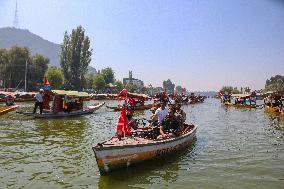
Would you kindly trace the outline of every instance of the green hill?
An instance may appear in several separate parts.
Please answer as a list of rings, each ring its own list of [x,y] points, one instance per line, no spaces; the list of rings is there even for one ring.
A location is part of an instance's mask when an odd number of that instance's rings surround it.
[[[32,54],[38,53],[43,55],[49,58],[50,60],[50,65],[59,67],[60,66],[59,55],[60,49],[60,45],[46,40],[39,36],[30,32],[29,30],[24,29],[20,29],[8,27],[4,27],[6,28],[0,28],[0,48],[9,48],[15,45],[28,47]],[[89,67],[89,72],[96,73],[96,69],[92,67]]]

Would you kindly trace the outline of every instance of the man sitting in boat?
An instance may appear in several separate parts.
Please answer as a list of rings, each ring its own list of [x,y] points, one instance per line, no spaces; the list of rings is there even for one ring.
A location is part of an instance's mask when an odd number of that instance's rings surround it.
[[[7,106],[13,106],[15,104],[14,99],[14,97],[10,94],[8,94],[5,98],[6,107]]]
[[[160,104],[161,107],[156,110],[155,115],[157,119],[159,124],[163,123],[162,122],[168,114],[168,109],[166,107],[166,102],[164,101],[163,100]]]
[[[181,108],[181,104],[179,103],[177,103],[175,107],[175,115],[178,120],[182,126],[185,122],[186,118],[186,114]]]
[[[175,111],[172,109],[170,109],[167,116],[166,117],[163,121],[160,126],[160,134],[157,139],[162,139],[171,138],[180,135],[181,127],[180,123],[176,117],[175,115]]]

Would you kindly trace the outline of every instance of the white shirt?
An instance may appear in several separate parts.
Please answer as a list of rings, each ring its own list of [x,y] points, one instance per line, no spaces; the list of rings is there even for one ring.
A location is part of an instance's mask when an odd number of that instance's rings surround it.
[[[35,96],[36,100],[39,102],[43,102],[43,94],[37,93]]]
[[[158,118],[158,122],[161,123],[167,115],[168,113],[168,109],[166,108],[162,110],[161,107],[157,109],[155,113],[155,116],[156,114]]]

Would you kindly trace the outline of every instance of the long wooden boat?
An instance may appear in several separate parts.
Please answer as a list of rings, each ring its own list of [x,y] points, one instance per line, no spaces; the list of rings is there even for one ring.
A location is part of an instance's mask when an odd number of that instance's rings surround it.
[[[0,115],[2,115],[14,110],[18,107],[18,105],[15,105],[11,106],[6,106],[0,107]]]
[[[279,107],[265,106],[265,112],[271,113],[275,112],[279,112],[280,111]]]
[[[88,106],[87,109],[80,110],[76,111],[69,112],[60,112],[56,113],[50,112],[43,112],[42,114],[36,113],[35,114],[28,112],[17,112],[19,113],[28,116],[32,116],[36,118],[55,118],[68,117],[79,116],[84,115],[91,114],[96,110],[103,106],[106,103],[104,102],[94,106]]]
[[[223,105],[231,107],[244,108],[256,108],[256,105],[254,104],[248,105],[250,104],[238,104],[228,103],[224,103]]]
[[[148,160],[158,158],[164,156],[182,149],[186,147],[195,140],[197,125],[186,125],[188,131],[182,135],[177,137],[163,140],[157,140],[147,139],[140,137],[125,137],[120,140],[114,137],[102,143],[97,145],[92,148],[95,154],[96,159],[99,170],[102,175],[116,169],[121,168],[129,167],[130,165],[134,164]]]
[[[138,106],[134,107],[134,110],[144,110],[151,109],[153,106],[153,104],[146,104],[148,105]],[[112,107],[108,106],[106,107],[115,111],[121,111],[122,110],[122,106]]]

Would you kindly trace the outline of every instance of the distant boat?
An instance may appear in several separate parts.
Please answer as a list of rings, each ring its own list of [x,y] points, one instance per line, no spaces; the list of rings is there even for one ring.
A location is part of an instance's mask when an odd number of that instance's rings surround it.
[[[52,90],[51,93],[53,96],[53,101],[52,99],[53,104],[52,108],[48,109],[45,110],[42,114],[27,112],[18,112],[18,113],[29,116],[32,116],[36,118],[54,118],[67,117],[84,115],[91,114],[96,110],[103,106],[106,102],[96,104],[91,106],[83,107],[83,100],[89,98],[89,94],[84,92],[72,91],[56,90]],[[49,100],[47,100],[45,106],[49,107]]]
[[[231,95],[225,95],[221,97],[221,101],[224,106],[240,108],[256,108],[256,97],[250,94],[233,94]]]
[[[151,109],[153,106],[153,104],[146,104],[148,105],[136,106],[132,108],[135,110],[144,110]],[[112,107],[108,106],[106,107],[115,111],[121,111],[122,110],[122,106]]]
[[[93,150],[95,154],[98,167],[101,174],[104,174],[116,169],[127,167],[137,163],[167,155],[175,152],[189,146],[195,139],[197,127],[196,125],[185,125],[188,130],[182,135],[172,138],[161,140],[155,140],[139,137],[127,137],[120,139],[114,137],[102,143],[100,143],[93,147]]]
[[[128,106],[129,106],[135,110],[144,110],[151,109],[153,106],[153,104],[144,104],[147,100],[151,99],[150,97],[144,94],[134,93],[127,92],[119,95],[118,96],[119,99],[124,99],[126,101],[127,105]],[[119,105],[115,107],[113,107],[108,106],[106,107],[115,111],[121,111],[123,106]]]

